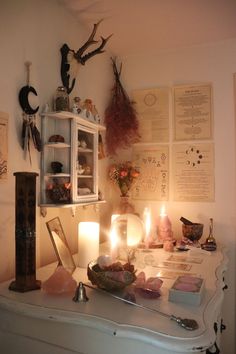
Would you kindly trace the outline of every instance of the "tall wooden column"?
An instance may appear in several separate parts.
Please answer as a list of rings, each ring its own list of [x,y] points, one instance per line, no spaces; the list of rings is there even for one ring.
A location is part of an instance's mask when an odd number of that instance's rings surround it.
[[[10,284],[9,289],[14,291],[23,292],[38,289],[40,288],[41,282],[36,279],[36,181],[37,173],[23,172],[17,172],[13,174],[16,178],[15,191],[15,267],[15,273],[16,279]]]

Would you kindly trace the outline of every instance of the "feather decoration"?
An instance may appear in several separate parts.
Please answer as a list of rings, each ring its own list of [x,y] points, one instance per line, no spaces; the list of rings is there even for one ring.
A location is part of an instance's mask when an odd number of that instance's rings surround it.
[[[126,92],[121,83],[120,78],[122,67],[122,63],[120,66],[119,71],[116,64],[116,59],[111,58],[112,62],[113,72],[115,77],[115,81],[114,85],[112,89],[112,95],[109,103],[105,111],[105,117],[104,121],[106,126],[106,134],[105,138],[106,142],[106,147],[108,156],[116,155],[117,149],[130,147],[134,143],[138,142],[140,137],[138,130],[139,126],[136,111],[134,107],[134,102],[130,100]]]

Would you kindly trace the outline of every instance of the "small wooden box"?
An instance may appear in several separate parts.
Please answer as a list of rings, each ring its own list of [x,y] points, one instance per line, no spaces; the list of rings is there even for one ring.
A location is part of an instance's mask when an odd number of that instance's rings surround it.
[[[200,305],[203,296],[204,290],[204,279],[197,277],[190,276],[186,275],[187,276],[179,276],[175,281],[171,288],[169,290],[169,298],[168,296],[169,301],[175,302],[179,302],[192,305]]]

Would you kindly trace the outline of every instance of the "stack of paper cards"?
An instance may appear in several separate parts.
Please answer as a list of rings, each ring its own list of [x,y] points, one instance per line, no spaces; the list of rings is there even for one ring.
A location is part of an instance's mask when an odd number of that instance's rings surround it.
[[[171,288],[169,290],[169,301],[176,302],[181,302],[186,304],[195,305],[200,305],[202,298],[204,290],[204,281],[202,278],[186,275],[182,275],[184,276],[179,276],[175,281]]]

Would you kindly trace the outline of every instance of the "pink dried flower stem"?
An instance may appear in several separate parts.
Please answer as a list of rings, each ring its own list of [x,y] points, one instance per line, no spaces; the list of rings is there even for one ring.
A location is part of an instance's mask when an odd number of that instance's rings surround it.
[[[113,71],[115,77],[115,81],[114,85],[112,89],[112,95],[109,103],[105,111],[106,136],[105,135],[107,153],[109,156],[116,155],[118,148],[128,148],[134,143],[139,141],[140,136],[138,132],[139,125],[135,109],[134,108],[134,102],[130,100],[126,92],[121,83],[120,78],[122,65],[121,63],[119,72],[116,65],[116,59],[111,58],[112,61]]]

